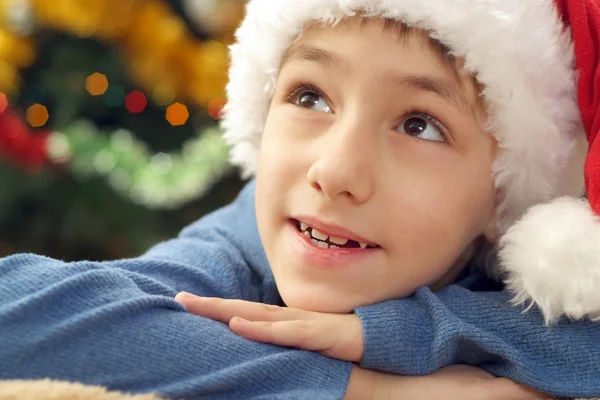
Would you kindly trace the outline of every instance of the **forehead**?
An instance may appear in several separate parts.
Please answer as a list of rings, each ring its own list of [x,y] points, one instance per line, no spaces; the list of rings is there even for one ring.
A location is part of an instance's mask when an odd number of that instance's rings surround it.
[[[375,28],[380,30],[382,34],[387,33],[393,34],[396,38],[399,44],[407,45],[410,40],[417,40],[422,46],[423,51],[433,52],[437,57],[438,61],[458,78],[462,75],[462,60],[453,57],[449,48],[442,43],[430,37],[425,30],[411,27],[400,21],[387,18],[357,16],[353,17],[348,17],[341,20],[333,25],[319,22],[314,22],[307,25],[303,33],[296,42],[301,41],[305,37],[313,38],[321,35],[325,32],[332,29],[345,30],[349,30],[356,29],[362,32],[367,29]],[[294,44],[288,50],[288,54],[294,52]],[[286,55],[284,62],[289,58]]]
[[[435,70],[442,73],[456,86],[455,97],[460,97],[470,110],[470,113],[482,122],[485,117],[485,106],[480,96],[482,88],[472,75],[465,73],[463,67],[464,63],[462,59],[453,57],[446,46],[430,37],[427,32],[417,28],[411,28],[399,21],[374,17],[366,17],[359,16],[346,18],[333,25],[315,22],[307,25],[302,35],[294,42],[285,55],[282,63],[282,67],[287,63],[293,61],[307,61],[328,66],[333,70],[344,64],[337,54],[341,48],[350,49],[355,54],[364,52],[366,48],[358,45],[352,46],[353,42],[368,40],[367,52],[376,47],[375,41],[381,37],[379,44],[385,43],[385,51],[380,51],[371,57],[381,57],[376,60],[369,58],[368,63],[381,66],[383,60],[394,60],[396,68],[400,67],[399,63],[405,64],[404,60],[393,54],[402,53],[406,54],[406,50],[419,53],[418,58],[424,61],[423,70]],[[357,58],[361,64],[365,64],[365,56],[359,54]],[[331,51],[325,51],[318,45],[327,44]],[[395,52],[396,46],[403,46],[401,52]]]
[[[459,60],[452,56],[450,48],[429,36],[426,31],[417,28],[411,27],[401,21],[390,19],[369,18],[361,17],[359,22],[363,28],[370,24],[379,24],[383,32],[391,32],[401,41],[405,42],[411,37],[415,37],[421,42],[423,46],[434,52],[438,57],[440,62],[451,69],[455,73],[459,74],[462,69],[462,65]]]

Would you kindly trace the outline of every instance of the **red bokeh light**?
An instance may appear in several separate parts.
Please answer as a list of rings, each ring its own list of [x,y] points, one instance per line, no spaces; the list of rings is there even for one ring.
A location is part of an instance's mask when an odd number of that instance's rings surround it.
[[[130,113],[135,114],[140,113],[144,111],[147,105],[147,101],[146,96],[142,93],[138,91],[133,91],[126,96],[125,101],[125,107]]]
[[[0,92],[0,113],[4,112],[8,105],[8,101],[7,97],[4,93]]]
[[[224,98],[216,98],[209,102],[208,107],[208,112],[211,117],[216,120],[220,120],[221,118],[221,113],[226,103],[226,99]]]

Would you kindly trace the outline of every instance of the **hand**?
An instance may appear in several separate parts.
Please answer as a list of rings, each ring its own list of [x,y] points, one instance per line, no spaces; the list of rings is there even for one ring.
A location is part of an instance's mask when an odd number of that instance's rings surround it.
[[[438,398],[468,400],[468,399],[495,400],[509,399],[516,400],[543,400],[551,397],[516,383],[508,379],[496,377],[484,370],[476,367],[465,365],[455,365],[441,369],[429,376],[419,377],[413,383],[414,389],[415,398],[419,398],[420,389],[428,385],[431,392],[424,392]]]
[[[351,314],[328,314],[275,306],[239,300],[230,300],[195,296],[188,293],[179,293],[174,299],[186,307],[191,313],[228,324],[231,330],[238,335],[251,340],[287,347],[293,347],[306,350],[319,352],[329,357],[358,363],[362,358],[364,343],[362,325],[358,316]]]
[[[404,400],[416,400],[440,398],[446,400],[502,400],[506,399],[523,400],[549,399],[550,397],[515,383],[507,379],[495,377],[483,370],[478,368],[464,365],[458,365],[444,368],[428,376],[399,376],[363,369],[354,365],[344,400],[364,399],[383,400],[400,398]]]

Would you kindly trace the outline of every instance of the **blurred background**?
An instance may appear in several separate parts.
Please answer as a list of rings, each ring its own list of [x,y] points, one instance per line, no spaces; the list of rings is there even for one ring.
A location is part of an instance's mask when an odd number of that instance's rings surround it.
[[[228,60],[227,47],[243,15],[244,0],[0,0],[0,256],[21,252],[32,252],[66,260],[99,260],[137,256],[155,243],[173,237],[187,224],[233,200],[243,184],[227,162],[227,149],[221,140],[218,121],[223,104]]]

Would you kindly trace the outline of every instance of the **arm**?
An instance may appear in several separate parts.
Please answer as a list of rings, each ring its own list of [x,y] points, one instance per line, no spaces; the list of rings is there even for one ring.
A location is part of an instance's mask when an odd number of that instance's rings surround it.
[[[27,378],[52,378],[105,386],[123,391],[144,392],[154,391],[167,397],[192,398],[208,396],[214,398],[256,398],[285,399],[289,398],[338,399],[345,393],[344,399],[431,398],[443,393],[445,399],[450,394],[462,399],[532,398],[520,396],[526,392],[508,382],[472,380],[479,374],[462,374],[458,376],[432,376],[424,378],[398,377],[353,367],[348,384],[350,365],[311,352],[288,350],[278,347],[249,342],[232,335],[225,325],[183,312],[179,305],[161,294],[162,284],[140,276],[130,279],[121,270],[92,263],[66,264],[40,257],[20,256],[4,259],[0,264],[4,283],[11,283],[12,287],[2,286],[1,297],[3,301],[0,310],[0,336],[4,339],[0,351],[0,379]],[[135,264],[123,265],[136,269],[141,266]]]
[[[529,389],[504,378],[498,378],[478,368],[460,365],[447,367],[426,376],[400,376],[365,370],[355,367],[352,374],[349,385],[349,390],[356,388],[356,396],[346,396],[343,400],[361,400],[365,399],[382,400],[394,399],[413,400],[427,399],[466,400],[527,400],[542,399],[549,400],[549,396]]]
[[[356,311],[362,322],[364,333],[364,349],[361,366],[399,374],[418,375],[428,374],[442,367],[454,364],[464,364],[477,365],[491,373],[556,396],[581,397],[600,396],[600,325],[583,321],[562,321],[558,325],[549,328],[544,325],[543,319],[535,310],[525,313],[520,309],[510,306],[508,292],[474,292],[459,286],[453,285],[436,294],[425,288],[420,289],[413,297],[360,308]]]
[[[235,204],[208,217],[185,231],[180,238],[156,247],[140,258],[106,263],[83,262],[67,263],[31,255],[17,255],[0,260],[0,379],[28,379],[51,378],[105,386],[111,389],[135,392],[155,392],[172,398],[234,398],[238,397],[283,399],[290,398],[335,399],[343,397],[352,368],[350,363],[330,359],[319,354],[250,342],[230,332],[226,325],[190,314],[172,299],[179,290],[186,290],[211,295],[276,303],[277,298],[274,286],[259,266],[260,252],[253,252],[236,242],[244,240],[246,220],[243,204],[249,195],[247,190]]]
[[[351,361],[360,361],[363,346],[361,322],[357,316],[352,314],[327,314],[239,300],[200,297],[185,293],[179,293],[175,299],[183,304],[191,313],[227,324],[232,331],[243,337],[260,342],[319,352],[333,358]],[[530,399],[550,397],[503,378],[497,378],[481,369],[463,365],[446,367],[426,376],[395,375],[377,371],[360,368],[354,365],[345,399],[378,399],[401,398],[405,399],[446,398],[487,400],[498,399]],[[360,355],[353,350],[355,346],[360,346]]]

